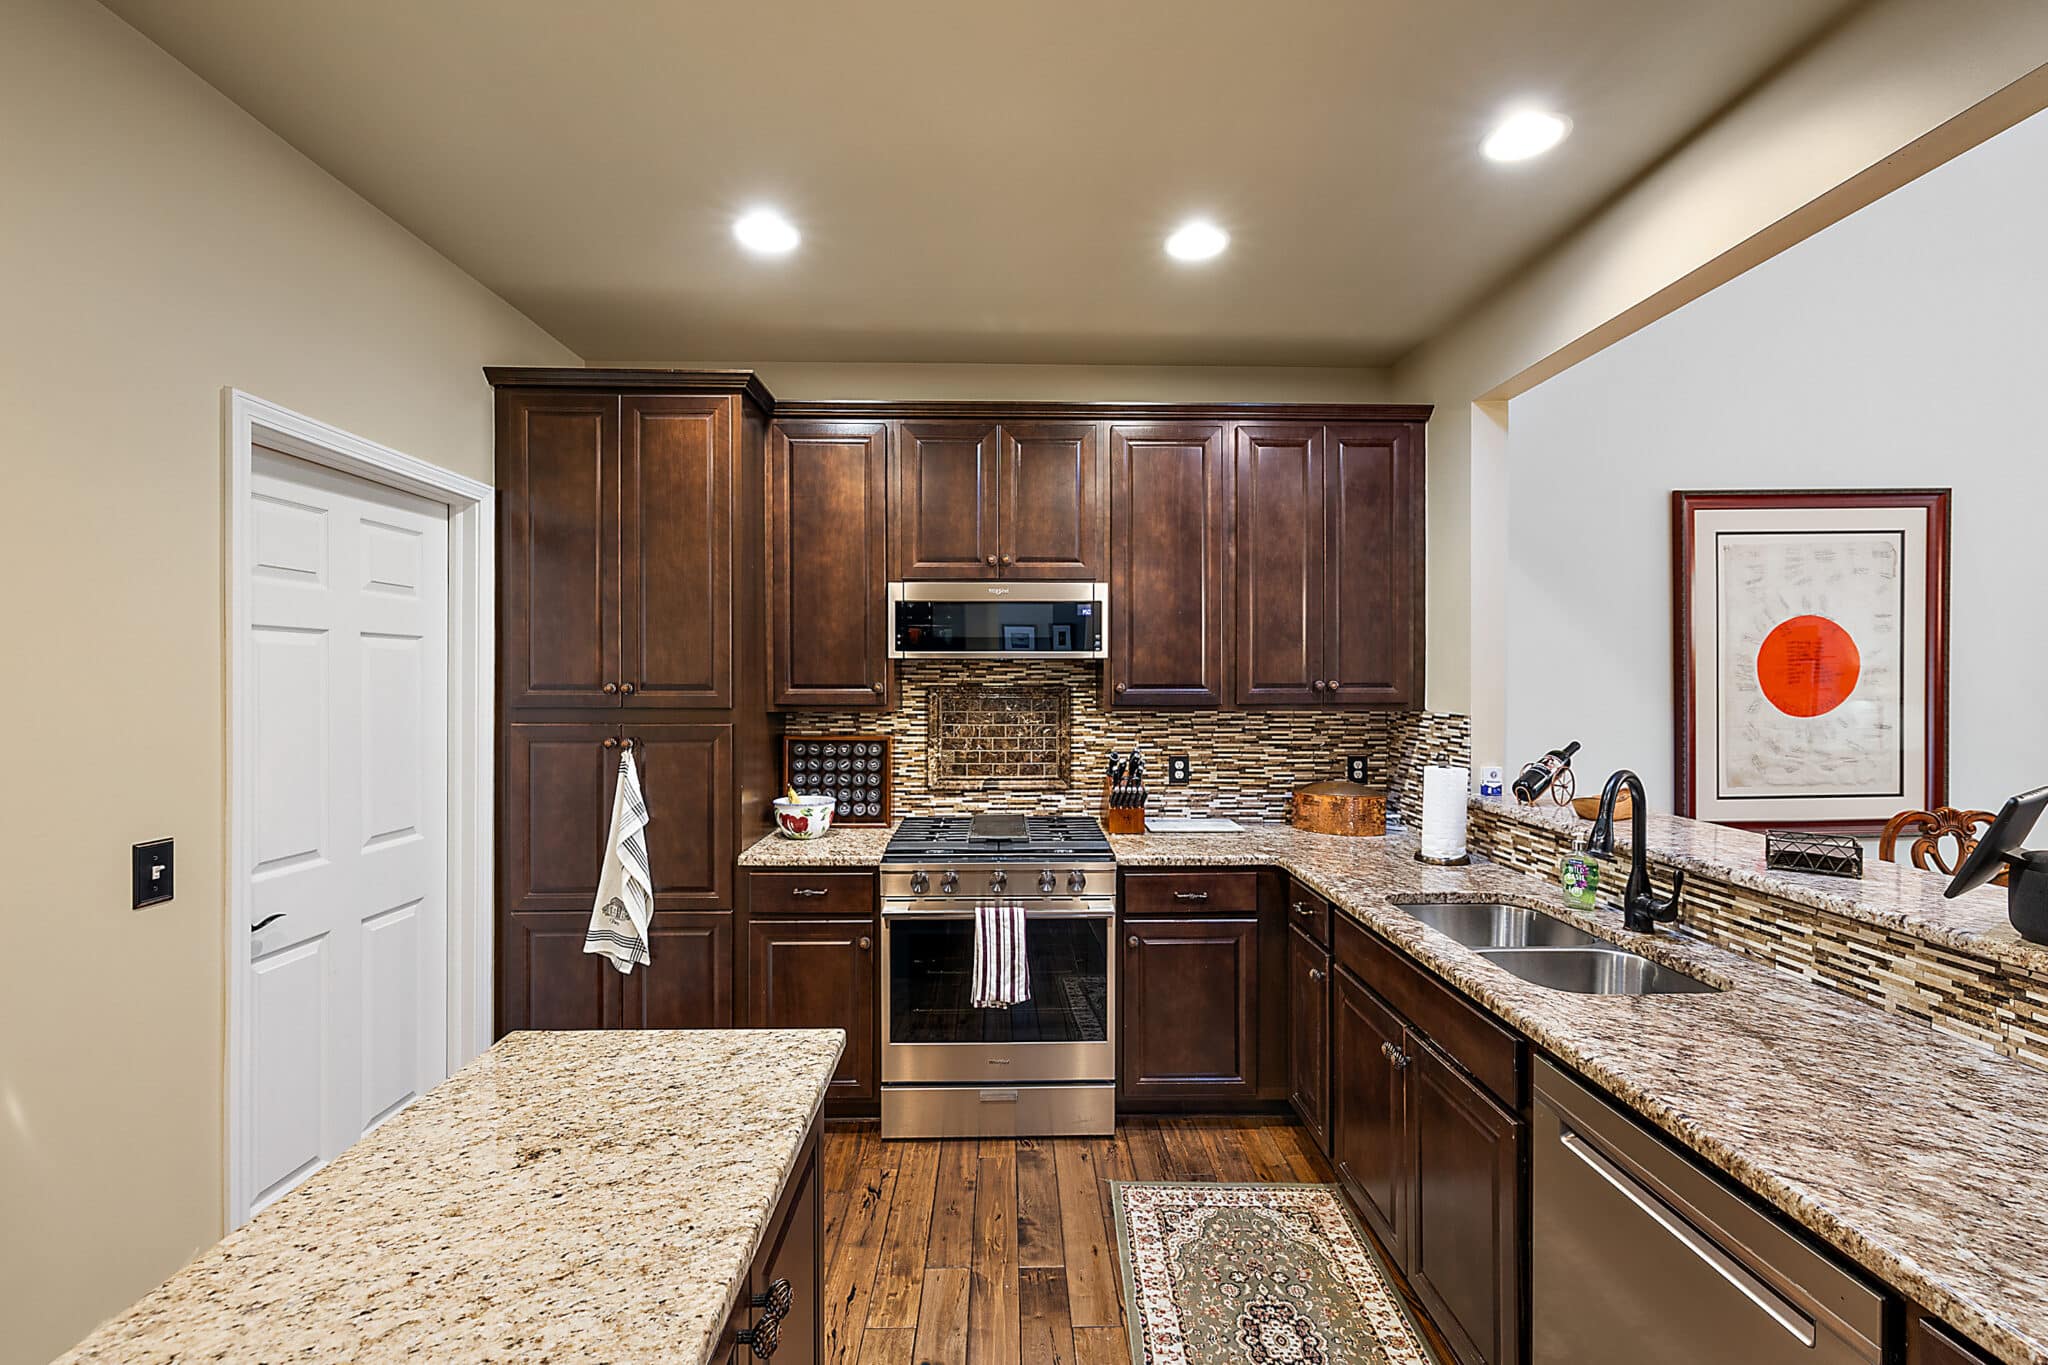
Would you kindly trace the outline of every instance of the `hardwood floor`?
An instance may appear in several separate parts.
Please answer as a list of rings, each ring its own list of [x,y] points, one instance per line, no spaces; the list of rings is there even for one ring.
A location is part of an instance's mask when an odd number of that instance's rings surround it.
[[[824,1135],[827,1362],[842,1365],[1129,1365],[1108,1180],[1332,1182],[1333,1173],[1302,1128],[1279,1118],[1127,1118],[1112,1138],[951,1140],[883,1143],[874,1124],[831,1126]]]

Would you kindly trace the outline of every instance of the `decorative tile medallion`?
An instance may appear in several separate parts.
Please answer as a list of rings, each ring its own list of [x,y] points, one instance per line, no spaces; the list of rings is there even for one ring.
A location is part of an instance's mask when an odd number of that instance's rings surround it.
[[[1067,786],[1069,771],[1069,693],[1066,687],[1039,685],[993,686],[966,682],[929,688],[926,753],[928,786],[934,791],[968,792],[994,790],[1038,791]]]
[[[1334,1186],[1303,1184],[1194,1184],[1112,1182],[1121,1266],[1130,1321],[1132,1361],[1148,1365],[1435,1365],[1380,1261]]]

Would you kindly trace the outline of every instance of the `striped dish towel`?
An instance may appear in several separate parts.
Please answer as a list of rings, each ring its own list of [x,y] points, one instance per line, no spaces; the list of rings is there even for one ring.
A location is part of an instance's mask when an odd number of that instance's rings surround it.
[[[584,951],[607,957],[620,974],[629,975],[635,965],[649,965],[648,933],[652,904],[652,882],[643,832],[649,819],[631,750],[621,755],[608,841]]]
[[[1008,1007],[1031,999],[1025,936],[1025,913],[1022,905],[1014,901],[981,903],[976,906],[973,957],[973,1006],[977,1008]]]

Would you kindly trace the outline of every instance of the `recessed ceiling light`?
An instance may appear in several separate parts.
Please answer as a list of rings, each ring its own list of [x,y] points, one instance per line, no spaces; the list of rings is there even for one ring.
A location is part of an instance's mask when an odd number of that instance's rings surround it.
[[[1550,150],[1563,140],[1571,130],[1571,121],[1563,116],[1537,110],[1522,110],[1510,114],[1500,122],[1482,143],[1482,154],[1495,161],[1512,162],[1532,158]]]
[[[733,227],[734,236],[748,250],[761,254],[783,254],[793,250],[802,239],[796,227],[779,213],[771,209],[762,208],[749,211],[735,221]]]
[[[1198,220],[1181,225],[1165,240],[1165,248],[1169,255],[1181,261],[1200,261],[1218,256],[1229,244],[1229,235],[1212,223]]]

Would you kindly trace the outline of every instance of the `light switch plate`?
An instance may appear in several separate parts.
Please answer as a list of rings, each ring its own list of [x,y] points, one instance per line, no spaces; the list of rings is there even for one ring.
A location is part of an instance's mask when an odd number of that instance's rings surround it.
[[[1346,780],[1362,785],[1370,785],[1370,770],[1367,757],[1362,755],[1353,755],[1346,758]]]
[[[1168,776],[1169,785],[1187,785],[1191,780],[1191,761],[1188,755],[1170,755],[1167,760]]]
[[[174,844],[172,839],[164,839],[132,846],[133,908],[138,909],[172,900],[174,893]]]

